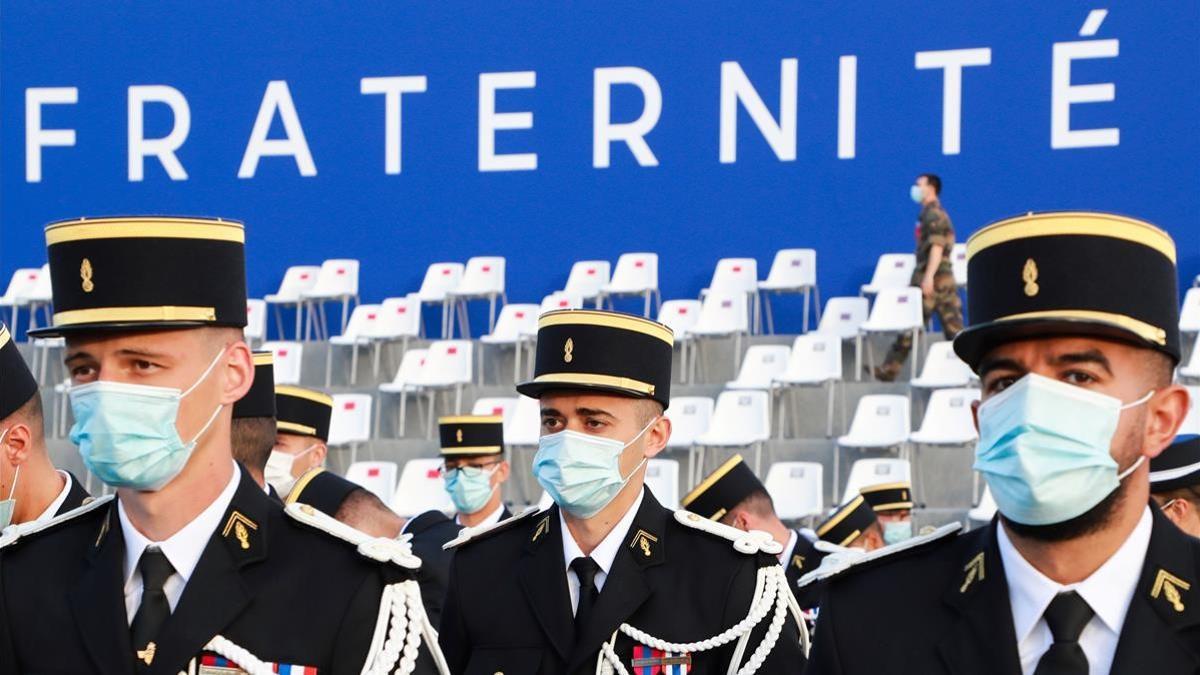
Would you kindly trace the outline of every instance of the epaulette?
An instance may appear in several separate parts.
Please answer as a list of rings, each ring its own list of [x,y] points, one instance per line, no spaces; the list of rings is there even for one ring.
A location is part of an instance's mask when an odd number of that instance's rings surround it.
[[[114,499],[114,495],[107,495],[95,499],[71,510],[44,521],[32,521],[19,524],[11,525],[0,532],[0,549],[10,545],[27,536],[45,531],[97,509],[109,503]]]
[[[841,575],[868,569],[884,562],[889,562],[906,555],[925,550],[935,545],[950,541],[949,537],[958,533],[962,528],[961,523],[954,522],[940,527],[927,534],[918,536],[865,553],[856,552],[843,556],[842,551],[848,552],[852,549],[830,552],[822,561],[818,568],[802,576],[796,584],[800,588]]]
[[[423,562],[411,552],[411,535],[406,534],[396,538],[375,537],[347,525],[307,504],[293,503],[285,506],[285,513],[298,522],[353,545],[361,555],[379,562],[389,562],[411,570],[418,570]]]
[[[489,525],[485,525],[477,527],[465,527],[460,531],[459,536],[443,545],[443,550],[450,550],[472,541],[476,541],[509,529],[532,516],[541,512],[537,506],[530,506],[521,513]]]
[[[742,553],[750,555],[761,553],[766,553],[778,556],[783,550],[783,546],[774,540],[769,533],[758,530],[743,531],[680,508],[674,512],[675,520],[685,526],[723,538],[732,542],[734,549]]]

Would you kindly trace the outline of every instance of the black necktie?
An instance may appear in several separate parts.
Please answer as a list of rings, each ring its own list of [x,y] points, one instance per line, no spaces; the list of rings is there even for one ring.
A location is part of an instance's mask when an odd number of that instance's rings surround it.
[[[581,557],[575,559],[570,563],[570,567],[575,573],[579,581],[579,597],[575,617],[575,631],[577,637],[581,635],[586,626],[599,594],[595,581],[596,574],[601,570],[599,566],[591,557]]]
[[[170,562],[160,549],[149,547],[144,550],[138,564],[142,578],[143,590],[140,605],[130,626],[132,643],[139,667],[149,665],[153,658],[154,649],[148,646],[155,640],[162,625],[172,612],[163,588],[166,581],[175,571]]]
[[[1054,642],[1038,662],[1034,675],[1089,675],[1089,664],[1078,639],[1083,629],[1094,615],[1094,611],[1078,593],[1072,591],[1058,594],[1051,602],[1043,615],[1053,636]]]

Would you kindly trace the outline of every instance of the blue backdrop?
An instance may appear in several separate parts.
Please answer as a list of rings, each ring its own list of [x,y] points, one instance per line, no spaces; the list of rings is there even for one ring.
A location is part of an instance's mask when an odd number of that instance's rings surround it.
[[[1169,0],[1108,3],[1101,22],[1092,3],[930,2],[722,2],[482,3],[473,1],[320,3],[6,2],[0,8],[0,276],[44,261],[42,225],[62,217],[141,212],[223,215],[247,222],[250,293],[257,296],[273,291],[287,265],[336,257],[361,258],[364,300],[416,290],[427,263],[479,254],[507,255],[509,300],[533,301],[562,285],[571,261],[642,249],[660,252],[663,297],[695,297],[722,256],[754,256],[764,272],[778,247],[817,247],[823,296],[856,293],[881,252],[911,250],[916,209],[906,194],[916,172],[937,171],[945,180],[944,202],[962,238],[991,219],[1026,210],[1077,208],[1119,211],[1155,221],[1176,236],[1185,280],[1200,271],[1200,69],[1200,5]],[[593,69],[634,66],[650,72],[662,91],[662,116],[644,139],[659,164],[642,167],[624,142],[611,144],[611,167],[593,167]],[[778,120],[783,59],[797,59],[796,158],[781,160],[739,102],[736,162],[720,162],[722,62],[735,61]],[[131,181],[127,165],[129,86],[169,85],[187,99],[190,132],[175,154],[187,180],[174,180],[153,155],[144,161],[144,180]],[[317,175],[302,176],[293,157],[262,157],[252,178],[237,176],[269,81],[286,81]],[[497,153],[537,153],[536,170],[479,170],[480,74],[534,70],[536,87],[498,91],[496,110],[533,113],[533,129],[496,131]],[[1052,148],[1055,50],[1077,55],[1064,86],[1113,83],[1115,99],[1070,104],[1068,125],[1075,130],[1119,128],[1119,144]],[[962,67],[960,151],[949,155],[943,145],[943,93],[950,70],[917,67],[918,52],[985,48],[989,64]],[[402,173],[385,172],[385,97],[360,92],[362,77],[426,76],[426,92],[402,95]],[[29,100],[47,87],[77,89],[77,102],[41,104],[41,129],[74,129],[75,145],[41,147],[41,180],[33,183],[28,166]],[[839,58],[857,57],[854,157],[838,158]],[[616,85],[612,94],[612,121],[629,122],[642,113],[643,95],[632,85]],[[167,104],[145,105],[144,137],[164,137],[175,124]],[[1103,91],[1059,88],[1057,98],[1106,98]],[[285,123],[275,114],[269,137],[285,138]]]

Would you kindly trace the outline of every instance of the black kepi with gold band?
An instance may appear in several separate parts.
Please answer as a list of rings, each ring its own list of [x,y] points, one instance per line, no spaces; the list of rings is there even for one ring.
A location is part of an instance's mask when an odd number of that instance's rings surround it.
[[[869,527],[877,522],[875,512],[862,495],[857,495],[854,499],[839,507],[829,518],[819,525],[816,531],[819,539],[841,546],[847,546],[864,533]]]
[[[655,400],[665,408],[669,405],[670,392],[673,337],[671,329],[654,321],[623,313],[589,310],[565,310],[546,313],[539,318],[534,378],[517,386],[518,393],[537,398],[545,391],[567,389],[592,390]]]
[[[320,391],[289,385],[276,385],[275,390],[275,401],[278,432],[318,438],[323,441],[328,441],[330,423],[332,415],[333,401],[331,396]]]
[[[38,385],[18,350],[9,330],[4,324],[0,323],[0,420],[5,419],[29,402],[38,391]]]
[[[731,458],[704,479],[679,502],[681,507],[711,520],[719,521],[731,509],[738,505],[754,492],[765,491],[764,486],[739,454]]]
[[[977,371],[983,356],[997,344],[1025,338],[1061,335],[1088,335],[1124,341],[1158,350],[1177,363],[1180,359],[1175,245],[1168,233],[1144,221],[1112,214],[1088,212],[1032,213],[999,221],[976,232],[967,242],[968,276],[985,282],[972,285],[967,311],[972,324],[955,338],[954,348],[959,357]]]
[[[446,416],[439,419],[440,452],[443,457],[453,457],[487,455],[502,455],[504,450],[503,431],[503,418],[499,415]]]
[[[897,482],[878,484],[861,487],[859,493],[873,509],[877,513],[884,513],[909,510],[913,510],[912,490],[910,481]]]
[[[244,247],[244,229],[240,222],[221,219],[154,216],[82,218],[52,223],[45,230],[54,304],[51,326],[30,332],[36,336],[53,336],[82,331],[210,326],[242,327],[246,326]]]
[[[232,414],[233,418],[276,417],[275,388],[273,374],[273,353],[269,351],[255,351],[252,356],[254,365],[254,379],[250,390],[234,404]]]

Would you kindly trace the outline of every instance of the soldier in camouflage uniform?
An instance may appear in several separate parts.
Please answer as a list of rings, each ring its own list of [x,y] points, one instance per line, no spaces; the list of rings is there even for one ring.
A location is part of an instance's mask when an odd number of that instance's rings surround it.
[[[910,284],[922,288],[924,321],[927,325],[933,312],[939,316],[946,339],[953,339],[963,328],[962,308],[952,269],[951,256],[955,240],[954,230],[950,219],[940,202],[941,179],[933,174],[921,174],[911,189],[911,197],[921,205],[917,234],[916,264]],[[904,331],[894,342],[883,364],[875,369],[875,377],[882,381],[893,381],[899,374],[912,348],[912,334]]]

